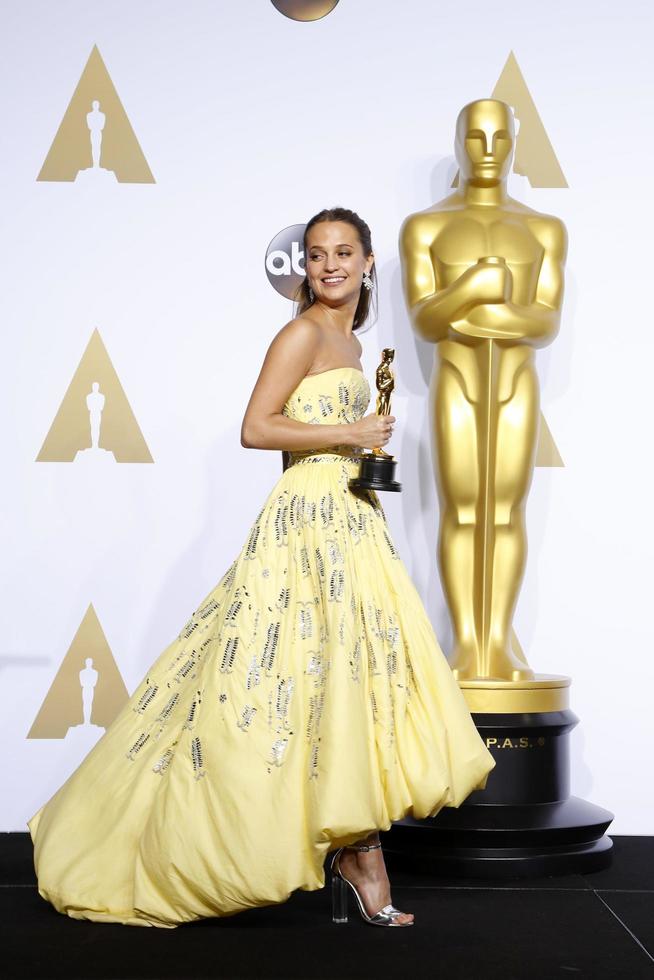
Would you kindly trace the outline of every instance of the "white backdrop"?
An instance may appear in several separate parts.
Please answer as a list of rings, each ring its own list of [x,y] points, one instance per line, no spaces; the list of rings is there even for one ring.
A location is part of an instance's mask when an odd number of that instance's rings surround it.
[[[530,663],[538,671],[572,675],[571,706],[581,720],[573,734],[572,791],[615,812],[611,833],[654,834],[650,714],[653,688],[650,615],[653,544],[651,498],[651,361],[654,351],[646,288],[652,276],[647,199],[652,148],[651,6],[645,1],[530,4],[509,0],[458,5],[430,0],[343,0],[322,20],[302,24],[280,14],[269,0],[139,0],[138,4],[108,0],[4,0],[0,9],[0,194],[2,202],[0,321],[3,330],[2,437],[2,631],[0,640],[3,798],[0,829],[18,831],[80,761],[88,746],[67,738],[26,738],[91,602],[129,693],[230,564],[281,468],[281,454],[244,450],[238,437],[243,413],[268,343],[293,312],[291,303],[270,286],[264,268],[265,247],[280,230],[336,203],[357,210],[371,225],[380,281],[380,319],[362,338],[369,381],[384,346],[396,347],[395,435],[389,449],[397,455],[404,493],[383,498],[395,542],[418,587],[446,652],[451,638],[435,564],[437,519],[425,403],[433,349],[412,334],[401,292],[397,237],[402,218],[446,195],[455,171],[452,150],[455,117],[466,101],[489,96],[512,49],[570,187],[535,189],[525,178],[513,177],[510,193],[565,220],[570,238],[562,329],[553,346],[537,353],[543,410],[566,467],[536,470],[528,506],[530,555],[514,625]],[[89,56],[97,45],[156,183],[36,181]],[[154,462],[101,465],[35,461],[92,333],[97,327]]]

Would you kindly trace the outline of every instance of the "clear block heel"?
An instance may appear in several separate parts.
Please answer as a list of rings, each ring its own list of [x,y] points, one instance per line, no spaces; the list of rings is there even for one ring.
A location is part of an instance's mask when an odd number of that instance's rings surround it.
[[[344,879],[333,873],[331,877],[332,903],[332,921],[336,923],[347,923],[348,919],[348,893],[347,885]]]
[[[333,855],[330,866],[331,871],[332,905],[332,921],[336,923],[346,923],[348,919],[347,909],[348,887],[353,891],[362,917],[368,924],[384,926],[406,926],[413,925],[413,921],[399,922],[396,917],[403,913],[390,904],[385,906],[371,917],[366,911],[362,899],[354,884],[345,877],[340,870],[339,859],[345,847],[341,847]],[[381,847],[381,843],[369,845],[346,845],[357,850],[366,851]]]

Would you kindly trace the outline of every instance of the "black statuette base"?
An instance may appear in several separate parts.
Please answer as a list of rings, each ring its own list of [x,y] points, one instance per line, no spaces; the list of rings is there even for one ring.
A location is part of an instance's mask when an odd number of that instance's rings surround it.
[[[402,488],[401,483],[395,481],[394,477],[397,461],[391,456],[382,456],[371,453],[362,456],[360,465],[359,476],[349,479],[348,486],[352,489],[369,489],[377,491],[386,491],[399,492]]]
[[[558,712],[514,714],[471,714],[475,724],[498,765],[488,775],[486,789],[472,792],[460,807],[444,807],[433,817],[419,820],[409,817],[394,824],[384,837],[384,850],[389,868],[423,871],[455,877],[487,878],[522,877],[590,872],[610,866],[613,842],[605,833],[614,815],[596,804],[569,795],[569,733],[579,720],[570,709]]]

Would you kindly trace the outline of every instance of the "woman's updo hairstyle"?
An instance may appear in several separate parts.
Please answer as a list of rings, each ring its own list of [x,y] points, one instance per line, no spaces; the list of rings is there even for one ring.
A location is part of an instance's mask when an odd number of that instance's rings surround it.
[[[368,225],[356,212],[342,207],[335,207],[328,209],[324,209],[312,217],[307,224],[304,233],[303,245],[306,265],[308,252],[307,241],[308,233],[313,226],[321,222],[345,222],[354,227],[357,233],[366,259],[372,252],[371,233]],[[373,289],[368,289],[362,284],[358,303],[353,320],[353,330],[359,329],[367,320],[372,308],[376,317],[377,309],[377,277],[374,261],[369,274],[373,283]],[[310,295],[307,275],[296,290],[295,300],[298,305],[294,316],[299,316],[312,305],[313,301]]]

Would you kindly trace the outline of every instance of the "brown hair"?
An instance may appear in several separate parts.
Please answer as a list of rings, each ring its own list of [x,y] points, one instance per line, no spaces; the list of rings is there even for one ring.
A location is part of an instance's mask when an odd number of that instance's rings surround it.
[[[333,222],[340,221],[348,223],[354,227],[358,235],[365,257],[369,256],[372,252],[371,233],[368,224],[354,211],[340,207],[335,207],[328,209],[324,209],[312,217],[307,224],[304,233],[303,244],[306,266],[307,240],[308,233],[315,224],[327,221]],[[369,290],[362,284],[358,303],[353,320],[353,330],[357,329],[365,323],[369,316],[372,307],[376,316],[377,308],[377,277],[374,261],[370,271],[370,276],[373,282],[373,288]],[[296,290],[295,300],[298,305],[294,316],[299,316],[312,305],[313,301],[310,295],[307,275]]]

